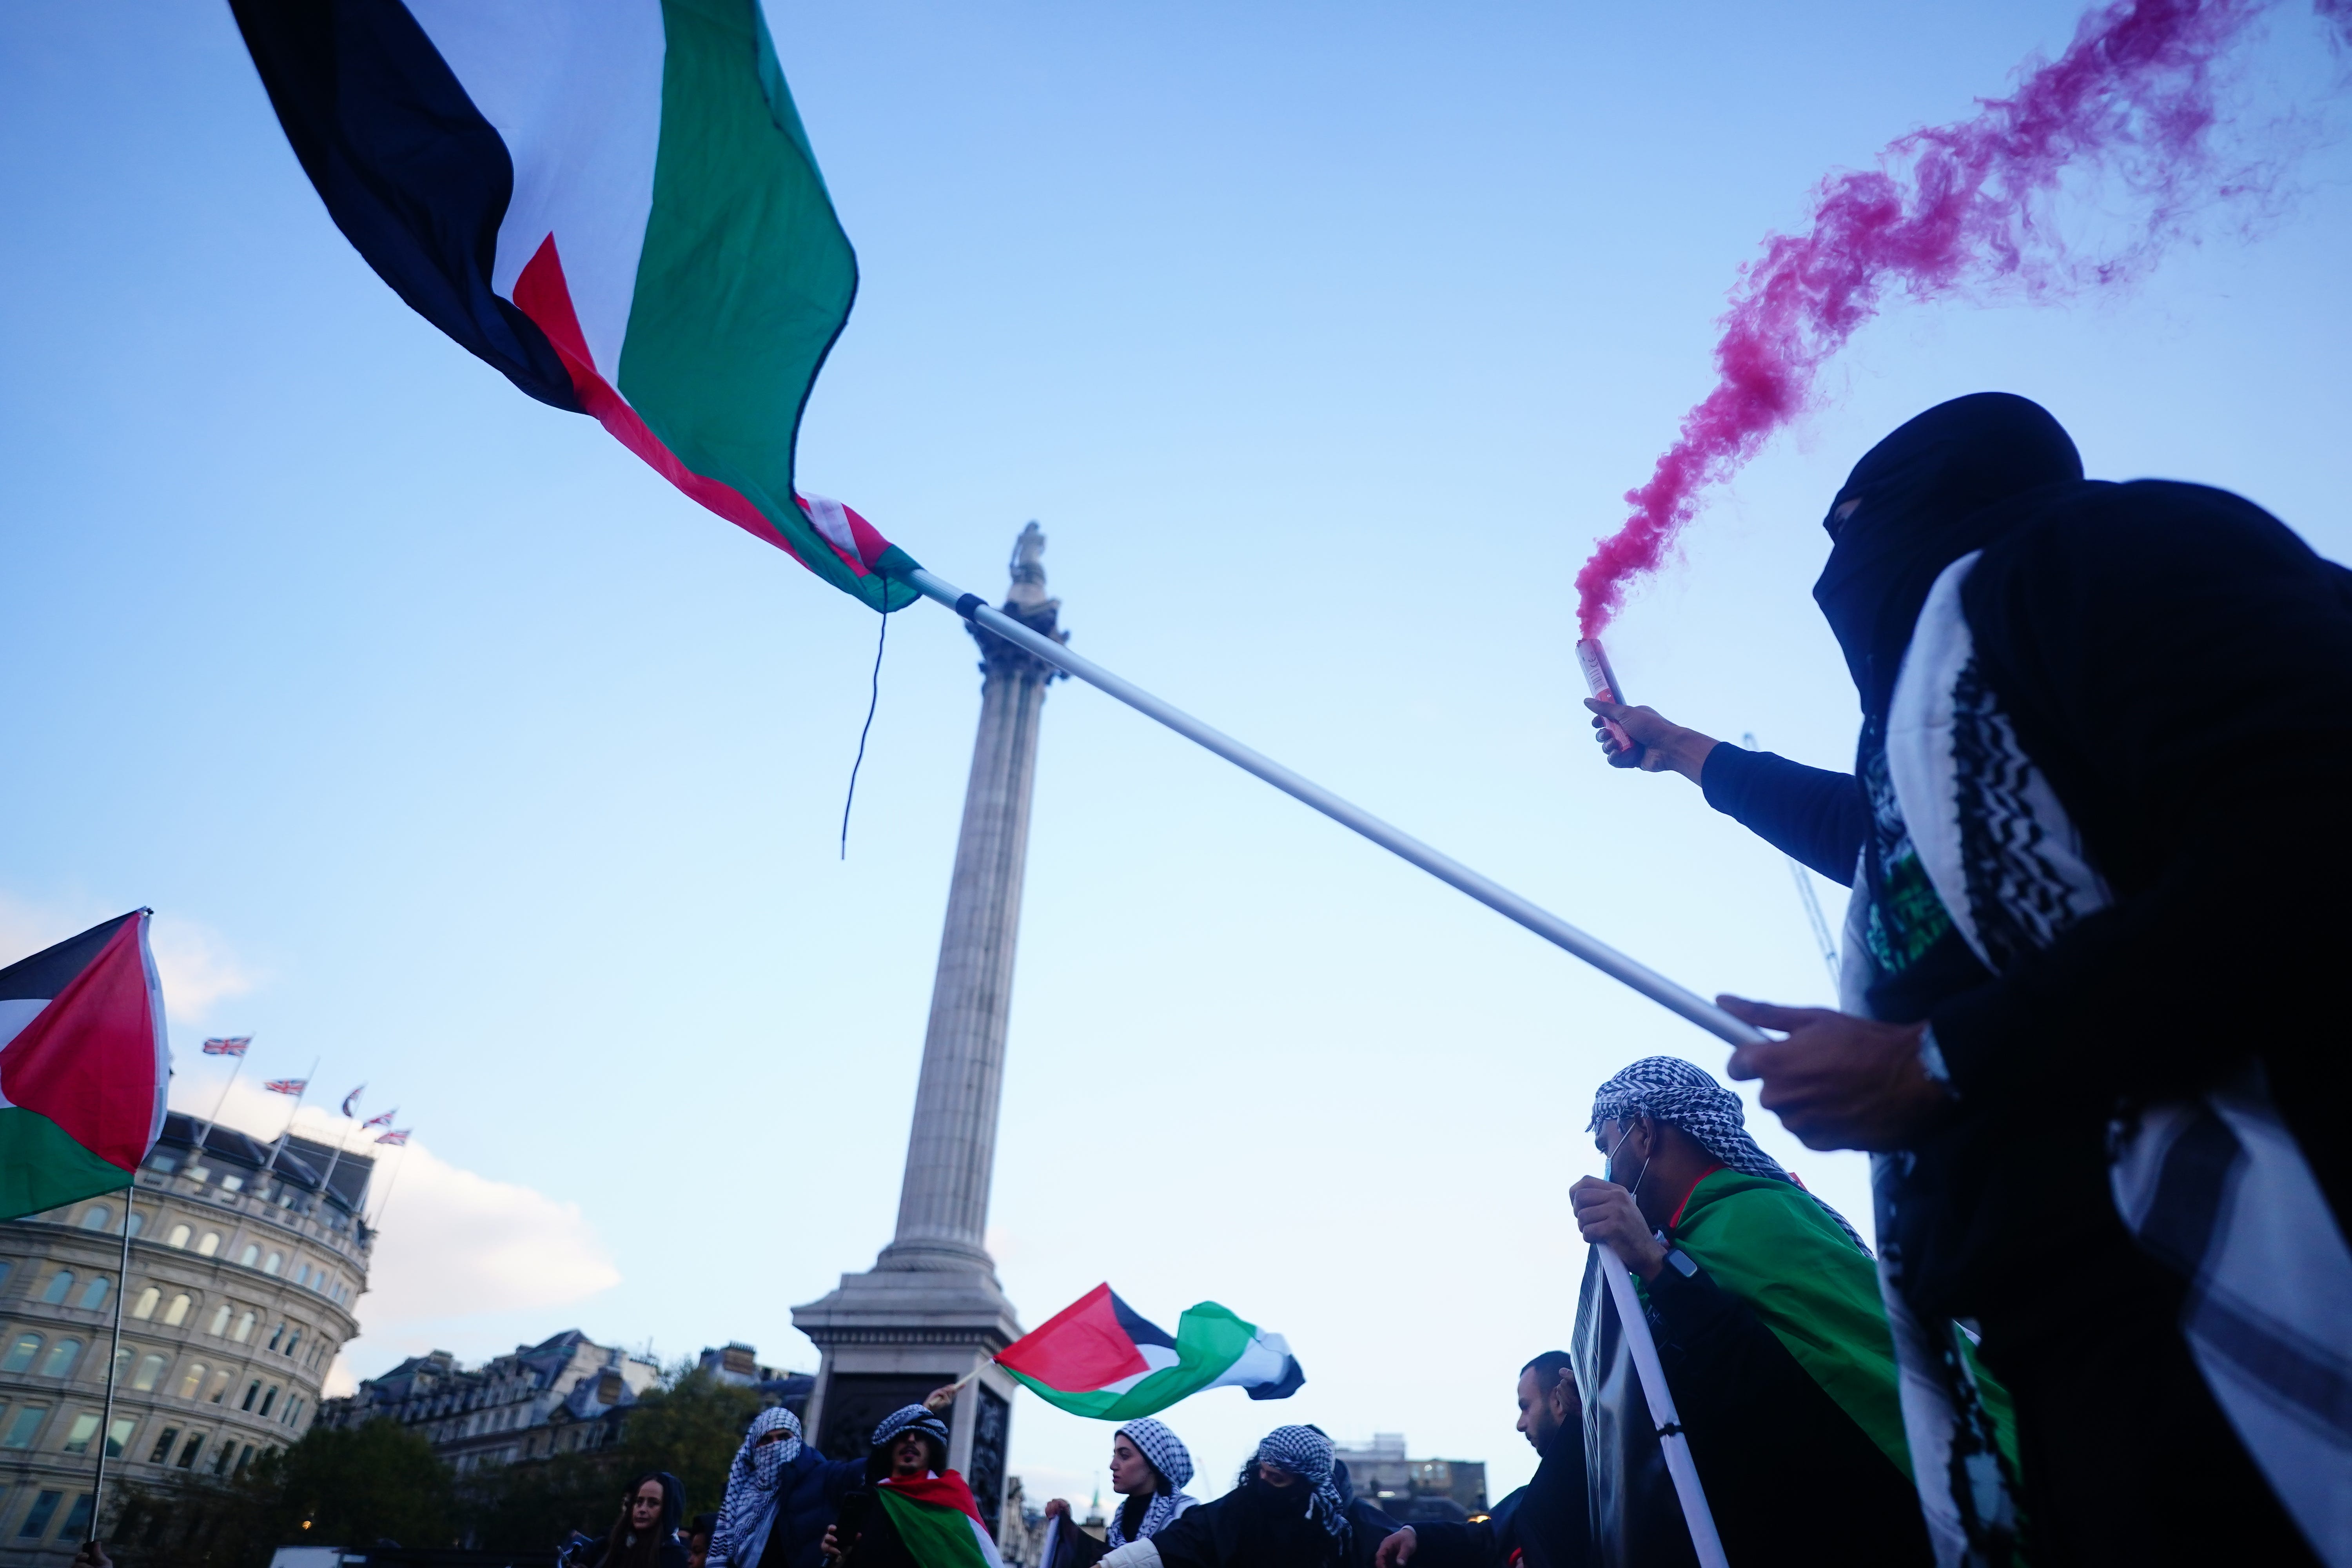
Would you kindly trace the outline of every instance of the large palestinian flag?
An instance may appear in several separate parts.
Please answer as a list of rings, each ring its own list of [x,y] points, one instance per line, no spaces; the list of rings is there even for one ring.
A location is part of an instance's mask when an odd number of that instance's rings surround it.
[[[1304,1373],[1283,1336],[1260,1330],[1215,1302],[1202,1302],[1183,1311],[1173,1337],[1138,1313],[1104,1283],[1010,1346],[994,1359],[1012,1374],[1055,1406],[1086,1416],[1118,1422],[1150,1415],[1209,1387],[1239,1386],[1254,1400],[1286,1398],[1304,1384]]]
[[[112,920],[0,971],[0,1219],[12,1218],[128,1186],[163,1125],[170,1068],[161,989],[147,942],[148,911],[143,910]]]
[[[877,608],[897,608],[916,595],[889,572],[915,564],[849,509],[795,490],[793,447],[803,405],[856,295],[857,271],[754,0],[234,0],[231,6],[291,146],[338,226],[376,273],[418,312],[541,402],[590,416],[692,498]]]
[[[887,1479],[875,1489],[875,1495],[919,1568],[1003,1568],[1003,1561],[984,1524],[970,1489],[960,1475],[951,1470],[916,1480]]]

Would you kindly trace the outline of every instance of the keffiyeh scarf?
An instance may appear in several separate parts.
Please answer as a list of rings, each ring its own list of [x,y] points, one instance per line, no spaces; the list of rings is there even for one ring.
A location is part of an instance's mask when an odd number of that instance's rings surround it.
[[[1181,1490],[1195,1472],[1188,1449],[1173,1431],[1157,1420],[1145,1418],[1126,1423],[1113,1435],[1128,1436],[1156,1471],[1157,1484],[1134,1539],[1150,1539],[1198,1500]],[[1114,1510],[1108,1528],[1107,1545],[1113,1550],[1129,1542],[1123,1528],[1124,1508]]]
[[[879,1447],[893,1441],[908,1429],[919,1430],[936,1438],[944,1456],[950,1441],[949,1429],[942,1420],[922,1405],[910,1405],[896,1410],[877,1426],[870,1441],[870,1447]]]
[[[1312,1489],[1307,1512],[1334,1540],[1343,1540],[1350,1530],[1346,1506],[1334,1481],[1334,1446],[1327,1435],[1309,1426],[1288,1426],[1275,1429],[1263,1438],[1250,1463],[1272,1463],[1288,1471]]]
[[[1635,1061],[1601,1085],[1596,1094],[1589,1131],[1612,1120],[1622,1125],[1643,1115],[1680,1128],[1726,1167],[1754,1176],[1802,1185],[1760,1148],[1745,1128],[1743,1102],[1706,1071],[1678,1058],[1653,1057]],[[1867,1257],[1869,1249],[1858,1233],[1835,1209],[1822,1202],[1821,1206]]]
[[[731,1464],[726,1491],[709,1550],[706,1568],[756,1568],[776,1518],[782,1470],[802,1452],[802,1426],[793,1413],[778,1405],[762,1410],[752,1420]],[[762,1445],[761,1438],[781,1427],[789,1436]]]

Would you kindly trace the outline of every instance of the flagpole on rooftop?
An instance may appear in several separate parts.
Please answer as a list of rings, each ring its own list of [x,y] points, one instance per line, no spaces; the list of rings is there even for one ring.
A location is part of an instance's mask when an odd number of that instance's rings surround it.
[[[216,1101],[215,1112],[205,1123],[196,1139],[196,1147],[201,1152],[211,1131],[216,1124],[220,1112],[225,1107],[226,1100],[241,1069],[249,1044],[249,1038],[247,1047],[235,1053],[232,1073]]]
[[[406,1142],[404,1138],[397,1146],[402,1152],[400,1159],[395,1163],[392,1175],[388,1180],[386,1192],[377,1207],[373,1220],[367,1222],[372,1229],[381,1229],[382,1220],[388,1207],[390,1199],[396,1188],[398,1177],[404,1166]]]
[[[925,595],[997,636],[1117,699],[1396,855],[1735,1047],[1765,1042],[1765,1035],[1696,994],[1387,823],[1086,658],[920,567],[905,571],[903,580]]]
[[[320,1058],[314,1057],[313,1067],[302,1081],[302,1088],[296,1093],[294,1105],[289,1111],[287,1123],[271,1152],[269,1159],[262,1170],[264,1174],[271,1173],[290,1135],[291,1128],[307,1091],[308,1083],[315,1079]]]

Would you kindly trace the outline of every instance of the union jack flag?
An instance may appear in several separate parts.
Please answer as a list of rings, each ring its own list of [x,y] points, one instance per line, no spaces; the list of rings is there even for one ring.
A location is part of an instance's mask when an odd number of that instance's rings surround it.
[[[413,1130],[403,1129],[389,1131],[380,1135],[374,1142],[380,1145],[405,1145]]]
[[[307,1079],[283,1079],[267,1081],[264,1086],[268,1091],[298,1097],[307,1089]]]
[[[364,1082],[347,1096],[341,1105],[340,1114],[348,1118],[354,1114],[356,1105],[360,1099],[365,1087]]]
[[[244,1057],[253,1037],[214,1037],[206,1038],[202,1045],[202,1053],[208,1056]]]
[[[396,1116],[397,1107],[362,1121],[362,1130],[379,1126],[388,1126]]]

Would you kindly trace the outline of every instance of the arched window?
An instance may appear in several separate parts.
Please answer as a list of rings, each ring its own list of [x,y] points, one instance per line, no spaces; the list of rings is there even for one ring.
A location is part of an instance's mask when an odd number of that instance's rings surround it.
[[[75,1281],[75,1277],[70,1271],[61,1270],[53,1276],[42,1298],[46,1304],[63,1304]]]
[[[140,1215],[134,1210],[131,1214],[127,1221],[131,1237],[136,1238],[143,1229],[143,1222],[144,1216]]]
[[[97,1310],[103,1306],[110,1292],[111,1281],[108,1277],[101,1275],[92,1278],[82,1292],[79,1304],[84,1310]]]
[[[131,1317],[142,1321],[151,1319],[161,1300],[160,1289],[152,1285],[141,1292],[131,1311]]]
[[[237,1260],[242,1266],[252,1267],[260,1256],[260,1249],[257,1244],[248,1244],[240,1253]]]
[[[286,1345],[284,1353],[290,1358],[295,1355],[296,1352],[301,1342],[302,1332],[298,1328],[293,1333]]]
[[[201,1390],[207,1368],[201,1362],[191,1364],[184,1375],[177,1390],[178,1396],[184,1399],[194,1399]]]
[[[166,1245],[175,1248],[184,1248],[188,1244],[192,1234],[191,1227],[184,1223],[173,1226],[166,1236]]]
[[[131,1385],[134,1391],[144,1392],[152,1391],[162,1377],[167,1364],[166,1357],[159,1353],[150,1353],[142,1360]]]
[[[221,1245],[221,1238],[217,1232],[206,1232],[197,1245],[196,1249],[201,1256],[211,1257],[216,1254]]]
[[[215,1372],[207,1398],[208,1403],[222,1404],[226,1393],[231,1384],[232,1373],[227,1368]]]
[[[65,1377],[71,1374],[82,1348],[81,1341],[68,1337],[59,1339],[52,1346],[40,1369],[41,1376]]]
[[[175,1295],[164,1316],[164,1323],[168,1326],[178,1326],[185,1321],[193,1305],[192,1296],[183,1292]]]
[[[249,1341],[257,1321],[257,1313],[248,1310],[240,1314],[232,1337],[237,1343],[244,1343]]]
[[[272,1250],[268,1255],[262,1267],[264,1272],[274,1277],[279,1273],[284,1260],[280,1253]]]
[[[29,1371],[36,1356],[44,1342],[43,1337],[36,1333],[28,1333],[19,1337],[13,1345],[4,1362],[0,1362],[0,1373],[24,1373]]]
[[[276,1385],[271,1385],[262,1398],[257,1414],[266,1416],[269,1415],[280,1389]]]
[[[278,1350],[281,1340],[285,1335],[287,1325],[282,1320],[279,1324],[275,1326],[266,1344],[266,1348],[272,1351]]]
[[[230,1321],[231,1310],[230,1306],[225,1303],[217,1307],[206,1331],[210,1335],[220,1336],[226,1332]]]
[[[82,1229],[101,1231],[110,1227],[113,1218],[113,1213],[110,1205],[100,1204],[91,1205],[84,1211],[79,1223]]]

